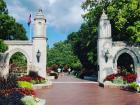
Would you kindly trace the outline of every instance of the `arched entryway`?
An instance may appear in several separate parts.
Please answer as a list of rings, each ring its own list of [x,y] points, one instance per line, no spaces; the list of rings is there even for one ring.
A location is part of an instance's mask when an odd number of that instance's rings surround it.
[[[27,60],[26,56],[22,53],[21,52],[17,52],[13,54],[10,59],[9,64],[9,73],[12,74],[16,74],[18,76],[22,76],[27,74]]]
[[[132,56],[127,53],[125,53],[121,54],[118,58],[117,63],[117,69],[123,70],[130,73],[135,73],[134,61],[132,57],[130,57]]]
[[[114,70],[118,70],[118,67],[122,69],[122,68],[127,69],[128,72],[132,73],[134,73],[132,72],[137,73],[137,69],[139,66],[140,60],[136,51],[132,49],[126,48],[119,50],[115,55],[113,61],[114,66],[113,64],[113,66]]]
[[[17,73],[20,76],[21,75],[27,74],[29,72],[29,69],[31,69],[31,59],[30,56],[28,56],[28,53],[24,50],[19,48],[15,48],[15,49],[11,50],[8,51],[7,53],[9,54],[6,61],[6,65],[7,65],[8,69],[7,69],[8,71],[7,71],[8,73],[13,73],[12,71],[14,70],[14,71],[17,71],[17,72],[19,71],[19,73]],[[23,67],[14,67],[13,70],[12,69],[11,66],[13,67],[13,66],[18,66],[14,64],[14,61],[11,60],[12,57],[14,57],[14,55],[16,55],[15,57],[17,56],[18,53],[18,56],[21,56],[21,58],[18,59],[21,59],[21,61],[20,62],[25,62],[26,63],[26,66],[24,66],[21,64],[21,66],[23,66]],[[23,72],[22,71],[21,69],[26,69],[26,71],[25,70],[23,70]],[[25,60],[22,60],[22,59],[25,59]],[[14,70],[14,68],[15,68],[16,70]],[[20,70],[17,70],[17,69],[20,69]],[[22,57],[24,57],[22,58]],[[23,73],[23,74],[22,73]]]

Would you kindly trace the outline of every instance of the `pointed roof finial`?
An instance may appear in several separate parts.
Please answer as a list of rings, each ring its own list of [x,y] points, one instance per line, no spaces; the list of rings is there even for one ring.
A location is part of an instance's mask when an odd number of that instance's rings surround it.
[[[105,13],[105,12],[104,8],[102,12]]]
[[[38,10],[36,14],[35,19],[39,18],[39,19],[43,18],[41,19],[45,19],[45,17],[42,9],[38,9]]]
[[[106,14],[104,8],[101,16],[101,19],[108,19],[108,16]]]
[[[42,9],[41,8],[37,11],[42,12]]]

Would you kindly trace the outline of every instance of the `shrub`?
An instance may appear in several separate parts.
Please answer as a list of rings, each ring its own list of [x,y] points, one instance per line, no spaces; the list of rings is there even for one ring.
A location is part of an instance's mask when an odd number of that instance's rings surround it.
[[[27,88],[14,88],[12,89],[0,90],[0,96],[7,96],[12,93],[14,92],[18,92],[23,95],[29,95],[33,96],[31,95],[35,96],[36,94],[34,90]]]
[[[105,79],[105,81],[113,81],[115,78],[115,74],[110,74],[112,75],[108,75]]]
[[[0,39],[0,52],[3,53],[7,50],[8,50],[8,46],[6,45],[2,39]]]
[[[40,76],[35,72],[31,72],[29,75],[21,77],[16,80],[21,81],[25,81],[30,82],[34,84],[45,83],[46,81],[44,80],[46,79]]]
[[[71,66],[73,70],[78,70],[79,72],[82,68],[82,64],[79,62],[75,62],[77,63],[72,63]]]
[[[137,75],[135,74],[128,74],[124,76],[123,75],[123,80],[127,81],[128,83],[135,82],[137,77]]]
[[[12,92],[11,94],[7,96],[7,98],[9,102],[7,103],[10,103],[6,105],[24,105],[22,101],[21,102],[21,98],[24,96],[18,92]]]
[[[57,78],[58,80],[58,74],[54,72],[55,73],[51,73],[48,75],[53,76],[54,76],[56,80]]]
[[[52,66],[51,64],[51,70],[55,71],[56,72],[57,72],[58,66],[57,64],[53,64]]]
[[[38,84],[45,83],[47,81],[45,80],[32,80],[31,83],[34,84]]]
[[[37,77],[33,78],[33,80],[41,80],[39,81],[44,80],[46,79],[40,76],[35,76]]]
[[[137,86],[138,87],[140,86],[135,82],[133,82],[129,84],[129,87],[134,90],[137,90]]]
[[[33,84],[37,84],[36,81],[37,80],[32,80],[31,83]]]
[[[115,77],[115,80],[114,78],[113,83],[118,84],[123,84],[124,82],[122,77]]]
[[[17,80],[16,76],[14,75],[10,75],[6,78],[8,79],[6,79],[2,77],[0,77],[0,90],[6,89],[10,89],[18,87],[16,80]]]
[[[21,99],[21,100],[24,104],[25,105],[37,105],[37,103],[34,97],[30,96],[26,96]]]
[[[26,81],[31,82],[32,81],[32,77],[28,76],[24,76],[19,78],[16,80],[21,81]]]
[[[0,96],[7,96],[16,90],[13,89],[15,88],[11,89],[6,89],[0,90]]]
[[[34,71],[30,71],[29,74],[30,77],[33,78],[34,78],[38,77],[38,73]]]
[[[7,96],[0,96],[0,105],[24,105],[21,100],[21,98],[24,96],[18,92],[13,92]]]
[[[30,82],[24,81],[18,81],[18,87],[25,88],[33,89],[32,88],[32,84]]]
[[[34,90],[26,88],[18,88],[14,90],[24,95],[30,95],[33,96],[31,95],[35,96],[36,94]]]

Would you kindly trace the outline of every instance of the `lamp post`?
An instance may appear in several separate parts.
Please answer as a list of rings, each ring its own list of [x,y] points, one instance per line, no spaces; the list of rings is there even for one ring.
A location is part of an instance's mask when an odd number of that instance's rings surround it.
[[[38,50],[36,55],[37,59],[38,64],[40,61],[41,52]]]
[[[110,54],[108,50],[107,50],[104,55],[105,59],[106,64],[108,62],[109,54]]]

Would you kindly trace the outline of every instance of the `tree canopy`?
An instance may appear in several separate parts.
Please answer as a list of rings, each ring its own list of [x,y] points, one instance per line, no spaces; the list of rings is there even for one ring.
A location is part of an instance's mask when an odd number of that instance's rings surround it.
[[[81,67],[81,64],[77,57],[74,55],[72,49],[71,44],[65,41],[64,42],[60,41],[60,42],[55,43],[53,48],[49,48],[48,51],[48,64],[46,65],[50,66],[54,64],[56,64],[60,66],[64,66],[67,65],[73,68],[80,67]]]
[[[114,41],[125,41],[129,43],[139,43],[140,41],[140,1],[136,0],[91,0],[87,0],[82,4],[82,8],[86,11],[85,14],[82,15],[84,20],[84,22],[81,26],[79,31],[78,32],[74,32],[68,35],[68,40],[72,45],[74,53],[76,54],[85,68],[95,68],[97,64],[97,42],[98,30],[98,26],[99,20],[103,10],[104,9],[109,18],[111,22],[112,28],[112,37]]]
[[[27,58],[24,56],[25,55],[19,52],[17,52],[13,55],[12,56],[10,59],[10,64],[14,64],[18,67],[19,67],[27,66]]]
[[[0,39],[4,39],[5,40],[10,39],[15,40],[19,39],[17,40],[27,40],[26,32],[23,26],[23,25],[20,24],[16,22],[16,20],[12,17],[8,15],[8,10],[5,2],[3,1],[5,0],[0,0]]]
[[[7,49],[8,51],[8,47],[4,42],[4,41],[0,39],[0,53],[4,53]]]

